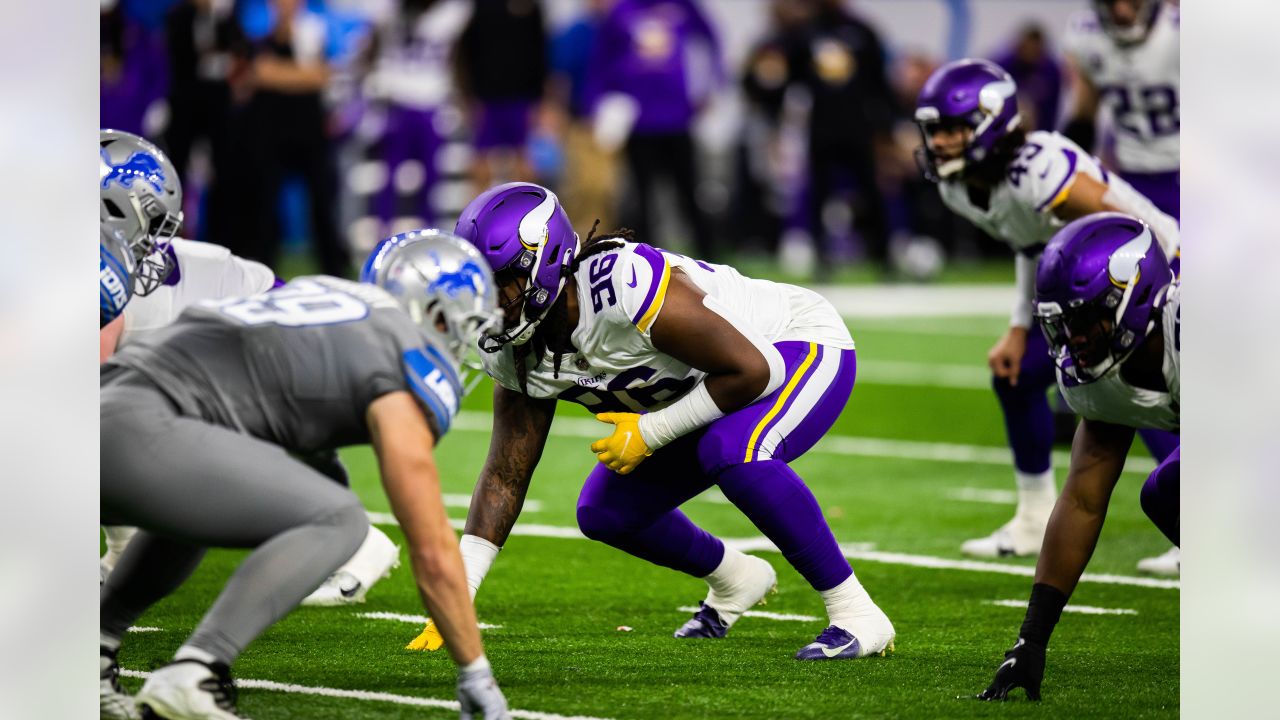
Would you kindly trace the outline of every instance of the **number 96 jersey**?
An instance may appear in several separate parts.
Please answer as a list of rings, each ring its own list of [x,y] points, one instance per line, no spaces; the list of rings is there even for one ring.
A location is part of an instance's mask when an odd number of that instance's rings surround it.
[[[1076,17],[1069,24],[1064,46],[1079,70],[1096,89],[1101,106],[1106,110],[1115,133],[1115,154],[1120,171],[1144,173],[1167,172],[1179,169],[1180,107],[1180,30],[1179,9],[1161,0],[1149,0],[1159,3],[1152,26],[1144,41],[1131,45],[1120,45],[1107,34],[1092,9]]]
[[[570,340],[576,351],[564,355],[557,373],[551,350],[536,362],[528,359],[527,394],[535,398],[553,398],[579,403],[593,412],[625,411],[642,412],[663,408],[683,396],[706,375],[657,349],[652,342],[651,329],[661,312],[674,272],[680,271],[701,290],[729,310],[731,322],[746,324],[770,342],[799,339],[852,350],[854,344],[839,314],[823,297],[803,288],[744,277],[732,267],[707,263],[631,241],[622,247],[587,257],[573,277],[578,296],[579,318]],[[486,372],[504,387],[521,393],[512,346],[506,346],[499,352],[482,357]]]

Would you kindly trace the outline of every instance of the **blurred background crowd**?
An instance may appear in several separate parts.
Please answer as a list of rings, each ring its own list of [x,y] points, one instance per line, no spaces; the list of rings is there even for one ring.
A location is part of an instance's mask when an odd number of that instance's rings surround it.
[[[421,226],[451,227],[458,211],[478,191],[498,181],[532,180],[556,189],[581,236],[599,219],[601,230],[632,227],[643,241],[721,261],[757,257],[793,275],[828,280],[851,268],[868,268],[874,277],[929,278],[948,260],[1004,256],[1008,251],[944,209],[935,190],[920,177],[912,154],[921,139],[909,116],[920,87],[937,64],[965,55],[994,58],[1015,76],[1029,129],[1064,125],[1071,100],[1070,82],[1054,40],[1086,0],[1042,0],[1020,3],[985,0],[103,0],[101,8],[101,125],[145,135],[170,153],[186,187],[186,236],[217,243],[279,269],[282,260],[310,255],[303,267],[345,276],[381,236]]]

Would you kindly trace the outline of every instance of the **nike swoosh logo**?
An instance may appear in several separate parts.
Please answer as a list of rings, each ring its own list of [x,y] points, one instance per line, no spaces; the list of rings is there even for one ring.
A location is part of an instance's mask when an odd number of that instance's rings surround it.
[[[998,672],[1006,667],[1012,668],[1016,665],[1017,657],[1007,659],[998,669]]]
[[[848,643],[833,649],[825,647],[820,648],[824,655],[829,658],[835,657],[856,642],[856,638],[852,638]]]
[[[637,278],[635,269],[633,266],[632,271],[632,279],[626,284],[630,287],[635,288],[637,287]]]
[[[625,454],[627,447],[628,447],[632,437],[632,432],[626,432],[625,435],[624,444],[619,454],[621,455]]]

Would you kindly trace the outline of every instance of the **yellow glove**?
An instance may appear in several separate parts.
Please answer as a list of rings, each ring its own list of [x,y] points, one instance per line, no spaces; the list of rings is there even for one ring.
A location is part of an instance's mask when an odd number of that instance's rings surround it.
[[[433,651],[437,650],[443,646],[444,641],[433,620],[428,620],[422,632],[407,645],[405,649],[415,651]]]
[[[635,413],[603,413],[595,415],[598,420],[616,425],[612,435],[592,443],[590,447],[602,463],[617,473],[624,475],[633,471],[644,459],[652,454],[641,433],[638,424],[640,415]]]

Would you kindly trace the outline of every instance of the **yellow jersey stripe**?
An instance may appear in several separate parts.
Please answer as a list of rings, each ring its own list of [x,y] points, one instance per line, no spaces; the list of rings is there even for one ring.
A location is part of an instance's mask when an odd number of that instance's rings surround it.
[[[662,274],[654,297],[635,326],[643,333],[647,333],[654,322],[663,304],[668,287],[670,276],[670,268],[663,257]]]
[[[805,375],[817,356],[818,350],[817,343],[810,342],[809,351],[805,359],[789,380],[768,413],[762,418],[753,431],[748,444],[744,462],[751,462],[761,435],[765,428],[780,411]]]

